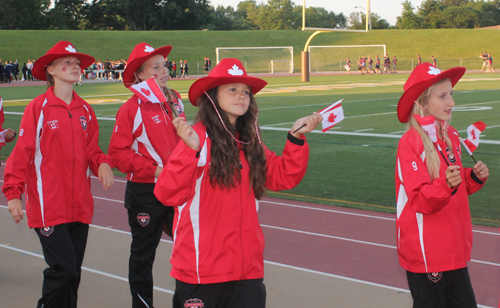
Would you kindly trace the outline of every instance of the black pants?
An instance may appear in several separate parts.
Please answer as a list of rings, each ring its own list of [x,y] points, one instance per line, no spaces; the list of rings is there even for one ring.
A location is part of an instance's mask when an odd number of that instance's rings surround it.
[[[35,230],[40,240],[45,260],[49,267],[43,271],[44,278],[42,290],[42,297],[38,302],[37,308],[73,308],[77,307],[77,293],[80,281],[82,264],[86,247],[89,225],[77,222],[65,224],[57,225],[53,227],[39,228]]]
[[[176,280],[176,288],[173,300],[173,308],[195,307],[214,308],[265,308],[266,298],[266,290],[263,278],[259,279],[244,280],[210,284],[189,284]]]
[[[128,181],[125,196],[125,206],[128,210],[129,224],[131,228],[132,238],[131,249],[129,263],[129,281],[132,298],[132,307],[153,307],[153,280],[152,269],[157,247],[161,238],[164,225],[167,225],[171,232],[174,213],[173,207],[164,206],[153,194],[155,183],[136,183]]]
[[[460,269],[436,273],[414,273],[407,271],[407,276],[408,282],[414,303],[412,308],[476,308],[477,306],[467,267]]]

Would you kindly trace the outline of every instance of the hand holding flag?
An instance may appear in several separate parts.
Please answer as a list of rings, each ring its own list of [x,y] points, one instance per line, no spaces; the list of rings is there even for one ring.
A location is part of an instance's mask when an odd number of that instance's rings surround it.
[[[472,154],[477,148],[479,144],[480,140],[479,139],[481,132],[482,132],[486,129],[486,124],[481,121],[479,121],[472,124],[467,128],[467,132],[468,136],[467,139],[464,139],[460,138],[460,140],[462,144],[469,154],[476,164],[477,162],[475,159]]]
[[[342,99],[325,108],[318,112],[323,118],[322,122],[322,133],[328,130],[340,122],[345,118],[344,116],[343,109],[340,103],[344,101]],[[292,132],[295,133],[302,128],[306,126],[306,124],[304,124],[297,129]]]
[[[137,84],[132,85],[129,89],[135,94],[143,101],[147,101],[153,103],[158,103],[162,104],[168,101],[163,91],[160,87],[156,81],[157,80],[153,77],[147,80]],[[172,111],[174,118],[178,117],[178,110],[171,104],[169,104],[170,108]]]

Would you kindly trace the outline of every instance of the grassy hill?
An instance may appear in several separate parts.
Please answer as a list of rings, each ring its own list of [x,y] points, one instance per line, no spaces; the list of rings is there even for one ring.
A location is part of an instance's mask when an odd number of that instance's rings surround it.
[[[141,42],[146,42],[155,47],[166,45],[172,45],[173,49],[169,57],[174,60],[187,59],[192,63],[202,62],[204,56],[208,56],[215,60],[215,47],[294,46],[294,59],[296,63],[300,63],[300,53],[312,32],[292,31],[45,31],[17,30],[0,30],[0,55],[4,61],[18,59],[21,64],[28,59],[36,59],[42,55],[59,40],[67,40],[72,42],[79,52],[87,53],[99,59],[110,59],[127,58],[134,46]],[[417,53],[420,53],[424,61],[429,61],[432,54],[439,59],[458,58],[476,58],[483,50],[492,51],[495,59],[495,51],[500,50],[500,30],[490,29],[439,29],[435,30],[374,30],[369,33],[321,33],[312,40],[311,45],[347,45],[386,44],[388,53],[399,58],[415,58]]]

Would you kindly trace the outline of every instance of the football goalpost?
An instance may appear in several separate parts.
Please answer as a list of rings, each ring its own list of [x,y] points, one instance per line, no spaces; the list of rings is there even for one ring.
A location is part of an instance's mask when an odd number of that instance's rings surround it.
[[[382,67],[383,65],[383,58],[386,53],[386,45],[339,45],[333,46],[308,46],[309,58],[309,66],[310,72],[324,72],[343,71],[346,63],[346,58],[349,57],[351,62],[351,68],[354,72],[356,69],[356,61],[364,55],[367,57],[371,55],[371,59],[374,61],[373,65],[373,69],[375,69],[375,60],[377,55],[379,56]]]
[[[309,47],[310,43],[315,36],[321,33],[336,32],[347,32],[364,33],[368,33],[371,27],[371,21],[370,0],[367,0],[366,15],[366,30],[337,29],[335,28],[320,28],[306,27],[306,0],[303,0],[302,17],[302,31],[315,31],[309,38],[306,43],[304,49],[301,53],[301,78],[302,82],[309,82],[310,72],[310,56]]]
[[[247,73],[294,73],[293,46],[278,46],[276,47],[220,47],[216,48],[216,59],[218,64],[223,58],[236,58],[240,60],[245,67]]]

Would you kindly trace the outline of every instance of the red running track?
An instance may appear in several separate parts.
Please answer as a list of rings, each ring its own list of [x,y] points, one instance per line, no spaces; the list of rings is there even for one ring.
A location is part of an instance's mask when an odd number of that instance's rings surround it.
[[[394,214],[388,214],[271,198],[266,198],[260,202],[259,217],[266,240],[265,260],[298,267],[398,288],[408,289],[405,272],[399,265],[396,248],[395,219]],[[500,281],[500,235],[497,229],[493,228],[474,226],[474,245],[472,253],[472,260],[468,265],[478,304],[487,306],[496,307],[499,301]],[[99,186],[97,179],[93,179],[93,191],[95,199],[95,210],[93,224],[129,231],[128,220],[123,204],[126,181],[122,178],[118,178],[114,185],[107,193]]]

